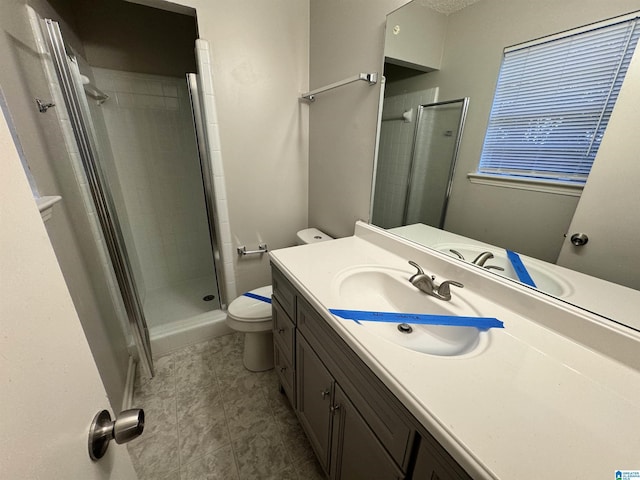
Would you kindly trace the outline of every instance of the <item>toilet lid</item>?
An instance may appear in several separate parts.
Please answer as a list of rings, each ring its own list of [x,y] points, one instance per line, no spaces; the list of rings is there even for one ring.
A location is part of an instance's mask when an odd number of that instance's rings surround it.
[[[231,302],[228,309],[228,315],[235,319],[243,321],[262,321],[270,319],[272,314],[271,309],[271,304],[261,300],[249,297],[244,295],[241,295]],[[252,290],[248,293],[271,299],[272,291],[272,286],[270,285]]]

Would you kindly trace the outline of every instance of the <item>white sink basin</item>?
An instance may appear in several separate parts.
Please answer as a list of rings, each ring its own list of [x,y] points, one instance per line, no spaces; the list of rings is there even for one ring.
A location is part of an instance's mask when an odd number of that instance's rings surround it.
[[[495,257],[486,261],[483,267],[492,266],[497,266],[502,267],[504,271],[494,269],[490,269],[490,271],[499,275],[518,281],[519,279],[517,274],[508,258],[505,250],[495,247],[484,248],[486,247],[467,244],[440,244],[434,247],[434,248],[453,257],[458,258],[451,250],[455,250],[461,254],[467,262],[471,262],[480,254],[489,250]],[[560,297],[567,296],[571,291],[570,285],[556,274],[542,262],[537,260],[521,256],[521,260],[535,284],[537,289],[555,296]]]
[[[452,286],[452,301],[444,301],[428,295],[420,291],[409,282],[411,271],[384,267],[376,266],[360,266],[344,270],[335,277],[333,288],[342,302],[339,308],[353,310],[476,317],[481,316],[478,310],[466,300],[464,290]],[[360,321],[359,323],[366,332],[374,334],[403,347],[419,352],[442,356],[457,356],[467,354],[487,345],[489,332],[474,327],[410,324],[411,332],[406,334],[397,328],[403,322],[392,323],[373,321]]]

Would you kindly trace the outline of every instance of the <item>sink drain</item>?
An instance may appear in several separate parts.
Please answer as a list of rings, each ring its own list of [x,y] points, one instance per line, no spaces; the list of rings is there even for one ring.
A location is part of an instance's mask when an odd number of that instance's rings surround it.
[[[203,301],[211,301],[215,299],[215,296],[213,295],[207,295],[202,298]]]
[[[401,332],[407,334],[411,333],[413,330],[413,329],[409,324],[405,323],[400,323],[402,324],[398,324],[397,329]]]

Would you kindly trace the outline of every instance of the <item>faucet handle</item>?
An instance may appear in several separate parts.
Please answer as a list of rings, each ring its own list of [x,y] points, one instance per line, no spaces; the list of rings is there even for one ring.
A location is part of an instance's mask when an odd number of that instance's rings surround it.
[[[442,299],[447,301],[451,299],[450,286],[451,285],[461,288],[465,288],[463,284],[459,282],[451,280],[442,282],[437,289],[437,293]]]
[[[413,261],[409,260],[408,263],[412,266],[417,269],[417,273],[415,274],[410,278],[410,283],[411,281],[412,283],[416,276],[425,274],[423,270],[420,265]]]

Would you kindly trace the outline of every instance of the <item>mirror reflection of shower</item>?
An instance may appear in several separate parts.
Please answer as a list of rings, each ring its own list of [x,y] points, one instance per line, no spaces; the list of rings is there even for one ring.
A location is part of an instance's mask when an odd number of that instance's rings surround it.
[[[432,89],[410,94],[404,94],[385,98],[382,116],[379,152],[371,222],[386,229],[409,224],[421,223],[440,228],[444,225],[447,203],[468,104],[468,98],[444,102],[411,105],[416,95],[423,98],[435,93]],[[412,114],[417,109],[417,115]]]

